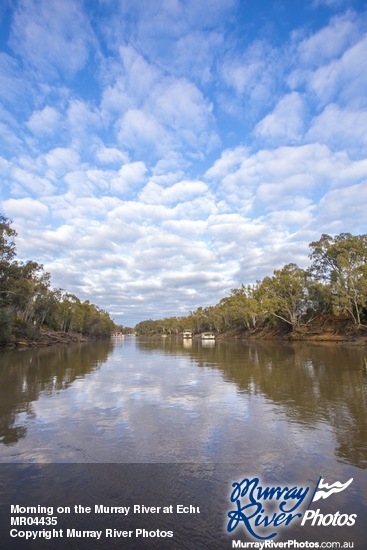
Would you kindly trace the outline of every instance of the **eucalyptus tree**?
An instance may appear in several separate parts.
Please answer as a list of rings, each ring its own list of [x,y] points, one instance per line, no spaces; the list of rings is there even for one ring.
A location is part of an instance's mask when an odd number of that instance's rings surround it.
[[[15,244],[14,240],[17,235],[16,231],[11,227],[11,220],[0,214],[0,266],[6,265],[14,259],[15,255]]]
[[[306,270],[299,268],[294,262],[286,265],[281,269],[275,270],[272,277],[265,277],[259,286],[257,293],[257,297],[260,305],[264,313],[268,313],[290,325],[294,329],[300,325],[309,308],[310,292],[309,275]]]
[[[16,254],[15,243],[16,232],[11,226],[11,221],[0,213],[0,341],[8,341],[15,329],[26,334],[30,327],[45,325],[53,329],[64,331],[74,331],[97,336],[103,336],[109,334],[115,330],[115,325],[107,313],[87,301],[83,302],[75,295],[52,289],[50,285],[50,274],[44,271],[43,266],[32,260],[22,262],[15,259]]]
[[[341,233],[333,237],[324,233],[318,241],[310,243],[311,252],[310,257],[313,262],[309,271],[318,279],[324,281],[330,290],[334,309],[338,311],[346,311],[358,326],[362,324],[362,316],[366,317],[367,295],[367,235],[353,235],[349,233]]]
[[[15,244],[14,240],[17,234],[15,230],[11,226],[11,221],[0,213],[0,341],[6,341],[10,338],[14,321],[13,311],[11,305],[11,299],[13,296],[13,291],[11,287],[10,269],[15,256]]]
[[[223,319],[226,326],[236,328],[246,328],[249,330],[256,327],[259,316],[259,303],[255,296],[256,288],[255,284],[246,286],[242,284],[241,288],[232,289],[230,295],[220,300],[219,304],[221,308]]]

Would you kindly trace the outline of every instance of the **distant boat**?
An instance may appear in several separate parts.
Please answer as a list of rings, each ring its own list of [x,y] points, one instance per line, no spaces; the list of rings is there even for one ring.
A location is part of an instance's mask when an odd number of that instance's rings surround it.
[[[201,339],[204,340],[214,340],[215,338],[215,334],[211,332],[204,332],[203,334],[202,332]]]
[[[111,336],[111,337],[116,338],[124,338],[124,334],[120,332],[114,332],[116,333],[112,333]]]
[[[193,337],[192,331],[188,330],[184,331],[183,331],[182,335],[184,339],[191,338]]]

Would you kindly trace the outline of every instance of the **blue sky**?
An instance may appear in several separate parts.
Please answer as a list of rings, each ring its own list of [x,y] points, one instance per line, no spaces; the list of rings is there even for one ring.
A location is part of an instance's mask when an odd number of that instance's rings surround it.
[[[38,260],[52,276],[52,284],[107,309],[116,322],[131,326],[144,319],[186,314],[200,306],[213,305],[243,283],[253,283],[289,261],[308,266],[308,244],[325,233],[365,233],[367,204],[367,3],[359,0],[62,0],[4,0],[0,6],[0,212],[11,218],[18,233],[18,258]]]

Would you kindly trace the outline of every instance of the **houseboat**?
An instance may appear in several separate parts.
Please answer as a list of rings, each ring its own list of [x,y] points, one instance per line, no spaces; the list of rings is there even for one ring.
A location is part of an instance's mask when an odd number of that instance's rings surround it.
[[[212,332],[204,332],[203,334],[202,332],[201,339],[204,340],[215,340],[215,334]]]
[[[188,330],[184,330],[186,331],[183,331],[182,335],[184,339],[191,338],[193,337],[192,331]]]

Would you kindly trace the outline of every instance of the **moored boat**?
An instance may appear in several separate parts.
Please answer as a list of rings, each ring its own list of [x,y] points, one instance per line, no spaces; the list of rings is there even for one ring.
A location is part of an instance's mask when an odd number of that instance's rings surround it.
[[[204,340],[214,340],[215,338],[215,334],[212,332],[204,332],[203,334],[202,332],[201,339]]]

